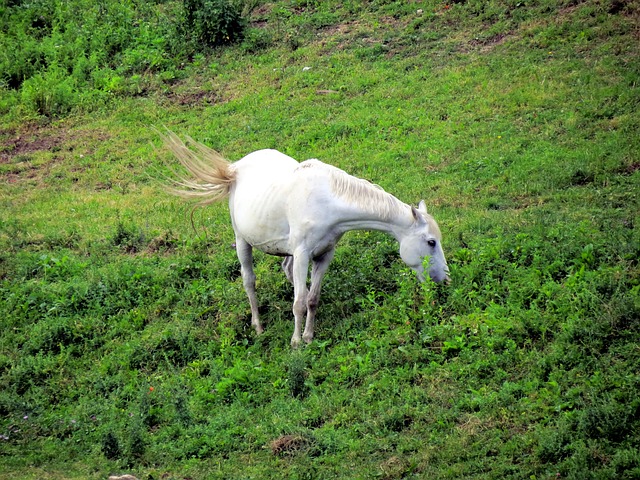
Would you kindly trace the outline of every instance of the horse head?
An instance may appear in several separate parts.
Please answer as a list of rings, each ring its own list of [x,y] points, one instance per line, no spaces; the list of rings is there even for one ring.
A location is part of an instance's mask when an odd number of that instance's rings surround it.
[[[418,278],[421,282],[425,280],[424,269],[424,259],[428,257],[428,274],[435,283],[449,282],[448,267],[441,243],[441,234],[437,223],[427,212],[424,201],[420,201],[418,208],[411,207],[414,221],[404,237],[400,241],[400,254],[403,261],[416,272]]]

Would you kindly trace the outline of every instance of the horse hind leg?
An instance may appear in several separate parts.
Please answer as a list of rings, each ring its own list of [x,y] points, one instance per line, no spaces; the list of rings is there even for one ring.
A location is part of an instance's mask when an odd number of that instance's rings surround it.
[[[251,323],[257,334],[261,334],[264,330],[259,318],[258,304],[255,285],[256,277],[253,268],[253,263],[252,246],[240,238],[236,237],[236,247],[237,255],[241,265],[241,273],[243,281],[243,285],[249,300],[251,309]]]
[[[286,256],[283,261],[282,263],[282,267],[286,277],[288,281],[292,284],[294,283],[293,278],[293,256]]]
[[[319,303],[322,280],[334,256],[335,250],[331,250],[320,257],[313,260],[311,276],[311,284],[307,300],[307,315],[304,332],[302,336],[303,340],[307,343],[311,342],[313,338],[315,325],[315,319]]]

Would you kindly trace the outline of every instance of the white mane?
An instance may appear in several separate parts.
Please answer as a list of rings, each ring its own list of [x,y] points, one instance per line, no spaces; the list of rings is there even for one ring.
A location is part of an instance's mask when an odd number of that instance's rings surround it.
[[[379,186],[368,181],[348,174],[339,168],[326,164],[316,159],[312,159],[301,163],[301,168],[318,167],[324,168],[327,173],[333,193],[339,198],[341,198],[355,205],[365,211],[378,215],[385,220],[398,216],[407,215],[407,205],[402,202]]]

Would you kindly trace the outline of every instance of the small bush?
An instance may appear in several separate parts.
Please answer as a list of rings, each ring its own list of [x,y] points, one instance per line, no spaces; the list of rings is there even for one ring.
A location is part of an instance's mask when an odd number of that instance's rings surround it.
[[[54,116],[63,115],[69,112],[80,103],[80,96],[77,90],[73,77],[67,77],[62,70],[54,65],[50,67],[46,72],[36,75],[26,80],[22,85],[21,98],[23,103],[27,108],[35,113],[46,116]]]
[[[243,38],[245,23],[243,19],[240,4],[227,0],[184,0],[186,34],[196,43],[206,47],[212,47],[232,43]]]
[[[127,253],[135,253],[141,250],[146,241],[146,236],[139,228],[134,225],[128,225],[121,221],[116,224],[116,230],[111,238],[111,244],[120,247]]]
[[[291,358],[288,367],[288,379],[289,387],[292,397],[297,398],[304,398],[308,393],[308,387],[305,383],[307,372],[307,363],[303,356],[296,353],[294,353]]]
[[[271,33],[264,29],[253,28],[247,30],[242,43],[242,49],[247,52],[251,53],[255,53],[270,47],[273,43],[273,38]]]
[[[138,421],[134,421],[127,440],[128,460],[129,464],[133,465],[141,461],[146,449],[146,445],[143,432],[144,426]]]
[[[187,398],[185,393],[181,392],[177,392],[174,399],[175,417],[178,422],[182,425],[186,427],[190,426],[193,422],[192,416],[189,407]]]

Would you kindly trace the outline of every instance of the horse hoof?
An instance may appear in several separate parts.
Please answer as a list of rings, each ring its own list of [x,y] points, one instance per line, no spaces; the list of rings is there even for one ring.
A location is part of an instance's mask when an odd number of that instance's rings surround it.
[[[302,339],[293,337],[291,340],[291,347],[294,349],[298,349],[300,345],[301,340]]]

